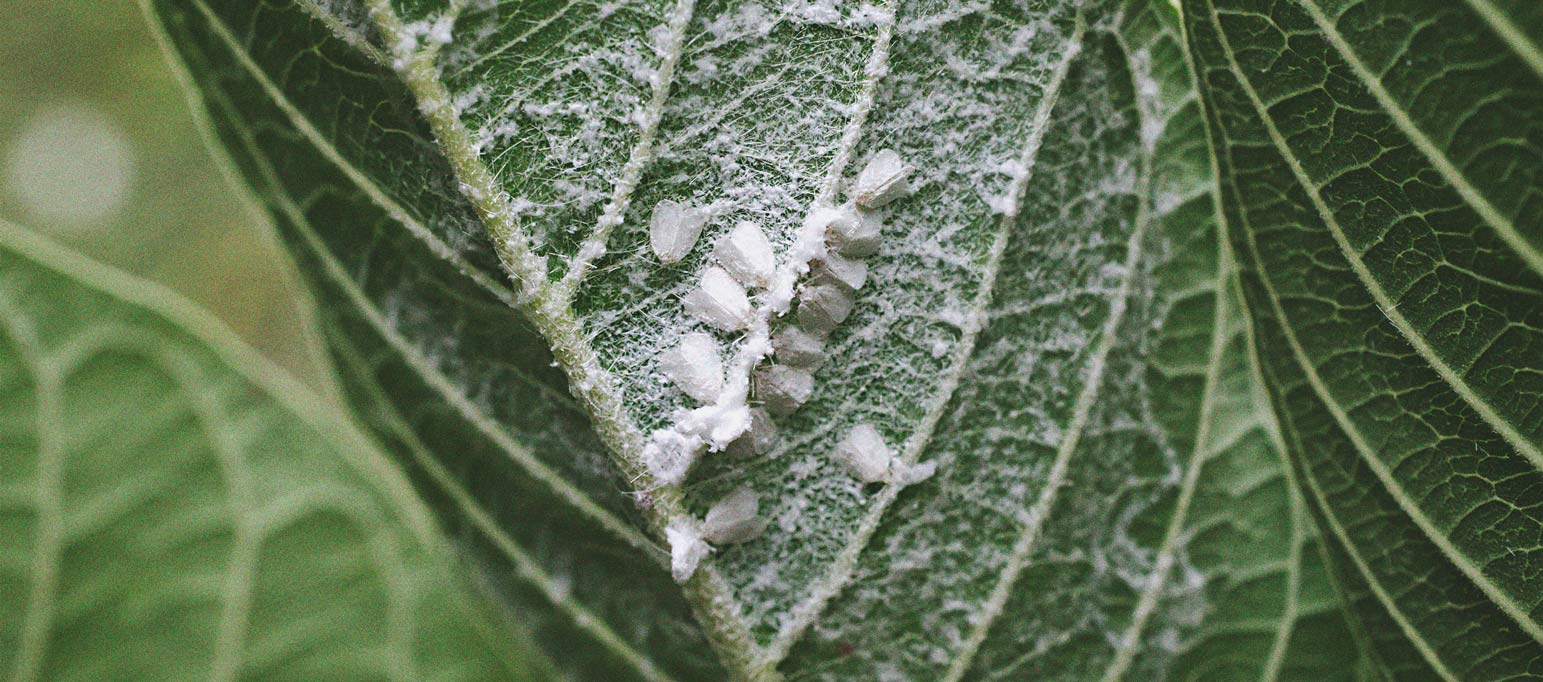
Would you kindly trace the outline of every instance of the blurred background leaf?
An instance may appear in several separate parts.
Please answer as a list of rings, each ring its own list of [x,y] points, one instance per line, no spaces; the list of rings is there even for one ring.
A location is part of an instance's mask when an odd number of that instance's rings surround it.
[[[261,352],[329,395],[331,382],[309,346],[309,319],[295,284],[261,217],[233,190],[204,145],[176,79],[146,25],[138,5],[127,0],[24,0],[0,3],[0,46],[0,218],[26,224],[92,257],[166,284],[209,308]]]

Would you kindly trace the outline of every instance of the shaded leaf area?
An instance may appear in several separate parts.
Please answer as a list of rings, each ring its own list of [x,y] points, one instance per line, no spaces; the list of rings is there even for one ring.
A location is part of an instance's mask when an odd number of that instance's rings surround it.
[[[14,680],[282,680],[477,680],[537,678],[541,666],[521,641],[490,622],[481,604],[473,604],[429,514],[387,459],[341,415],[324,408],[203,314],[171,293],[91,263],[7,225],[0,224],[0,507],[0,667]]]
[[[959,388],[925,452],[945,463],[936,479],[904,491],[872,541],[878,550],[861,558],[855,580],[789,659],[797,679],[1353,679],[1359,658],[1281,458],[1248,361],[1247,340],[1214,220],[1210,164],[1174,17],[1137,2],[1092,22],[1046,125],[1019,215],[1003,222],[1005,248],[982,330]],[[1090,326],[1081,332],[1051,324],[1057,305],[1076,312],[1058,318]],[[1079,297],[1074,281],[1091,282]],[[1080,263],[1070,254],[1099,254]]]
[[[347,391],[363,419],[403,462],[485,580],[570,675],[596,679],[719,678],[712,657],[661,563],[665,556],[635,529],[623,490],[631,488],[616,476],[542,343],[510,307],[512,295],[487,263],[492,251],[451,249],[470,213],[394,74],[372,63],[297,6],[228,3],[218,8],[193,0],[153,6],[196,80],[218,135],[269,210],[316,295],[324,329]]]
[[[486,165],[555,284],[578,272],[572,310],[635,422],[604,430],[646,432],[688,402],[655,371],[658,352],[698,325],[677,304],[706,261],[706,245],[741,218],[761,222],[783,255],[808,210],[835,202],[857,166],[886,147],[916,166],[915,193],[881,210],[887,234],[852,316],[833,334],[811,403],[779,425],[782,444],[765,460],[709,455],[685,490],[696,514],[739,484],[760,491],[768,533],[709,558],[733,591],[710,612],[751,633],[735,674],[820,679],[1132,678],[1331,679],[1359,672],[1359,659],[1257,391],[1211,200],[1215,180],[1174,17],[1147,3],[911,3],[827,11],[799,2],[519,2],[399,7],[413,40],[443,41],[437,64],[450,101],[421,103],[464,124],[476,158],[442,153],[432,138],[357,6],[159,0],[153,5],[194,76],[221,139],[272,214],[316,293],[330,344],[354,407],[407,466],[493,590],[517,611],[561,671],[578,679],[724,678],[651,541],[635,528],[630,482],[617,477],[539,337],[519,316],[480,227],[455,178]],[[937,461],[938,476],[916,486],[861,486],[827,454],[851,425],[873,422],[906,461]],[[644,244],[651,207],[665,198],[711,206],[715,216],[693,256],[661,268]]]
[[[1538,44],[1534,24],[1504,22],[1504,13],[1488,2],[1364,4],[1234,1],[1187,4],[1187,24],[1218,160],[1230,237],[1244,261],[1246,290],[1270,393],[1308,496],[1319,509],[1352,600],[1395,678],[1504,679],[1536,675],[1543,662],[1543,582],[1543,472],[1539,472],[1537,390],[1543,283],[1534,267],[1534,178],[1539,168],[1535,113],[1543,82],[1528,64],[1526,47]],[[1501,40],[1506,25],[1521,42]]]

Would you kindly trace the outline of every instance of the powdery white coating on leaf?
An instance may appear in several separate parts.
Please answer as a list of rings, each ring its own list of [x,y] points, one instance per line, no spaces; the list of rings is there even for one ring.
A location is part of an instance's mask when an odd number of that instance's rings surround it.
[[[723,388],[723,369],[717,340],[708,334],[699,332],[683,334],[678,345],[664,353],[660,358],[660,368],[677,387],[696,400],[709,403],[717,400]]]
[[[721,331],[732,332],[743,330],[750,320],[751,309],[749,300],[743,286],[721,267],[711,266],[705,270],[698,287],[683,299],[685,309],[700,320]]]
[[[748,286],[764,288],[770,285],[775,272],[776,262],[772,247],[763,230],[758,224],[750,221],[740,221],[730,232],[720,239],[714,253],[720,264],[740,281]]]
[[[715,544],[728,544],[744,542],[759,536],[765,530],[765,521],[759,517],[759,495],[749,487],[741,486],[713,505],[706,514],[702,527],[702,535],[708,541]]]
[[[875,483],[889,480],[891,462],[894,456],[893,451],[873,424],[861,423],[849,430],[844,438],[837,446],[832,456],[846,468],[849,473],[863,483]]]
[[[909,193],[910,189],[908,179],[913,169],[902,160],[898,153],[891,149],[886,148],[881,150],[874,155],[860,173],[850,189],[850,193],[857,206],[866,209],[874,209],[885,205]]]
[[[669,265],[679,262],[692,250],[709,218],[708,212],[700,208],[685,205],[672,200],[663,200],[655,205],[650,222],[650,247],[661,263]]]
[[[693,576],[701,562],[713,549],[704,541],[700,529],[691,521],[681,520],[673,523],[665,529],[666,540],[669,545],[671,557],[671,574],[675,582],[683,584]]]

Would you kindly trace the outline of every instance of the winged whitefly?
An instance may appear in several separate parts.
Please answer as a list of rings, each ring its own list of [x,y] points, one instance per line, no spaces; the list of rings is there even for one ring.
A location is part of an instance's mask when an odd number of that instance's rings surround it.
[[[779,436],[775,423],[771,416],[763,407],[750,408],[750,428],[731,444],[727,450],[732,455],[738,457],[750,457],[767,454],[776,446]]]
[[[922,482],[932,477],[937,472],[938,464],[935,459],[911,465],[907,465],[895,458],[891,463],[890,480],[898,485],[907,486]]]
[[[867,281],[869,266],[862,260],[843,257],[834,253],[830,253],[812,264],[808,281],[811,284],[834,284],[855,291],[861,289]]]
[[[666,199],[656,204],[653,210],[650,223],[650,247],[662,264],[673,264],[682,260],[693,248],[709,218],[707,210]]]
[[[882,219],[875,213],[857,211],[848,206],[834,212],[825,226],[825,238],[829,249],[845,256],[857,258],[864,258],[878,253],[883,229]]]
[[[644,466],[661,485],[673,485],[682,482],[705,444],[702,439],[683,434],[671,429],[656,430],[641,453]]]
[[[789,415],[797,411],[809,398],[813,391],[814,383],[812,375],[805,369],[784,365],[772,365],[756,370],[755,381],[757,396],[771,414],[779,416]]]
[[[822,339],[807,332],[802,328],[791,324],[779,331],[772,339],[775,359],[780,363],[808,369],[812,371],[818,368],[825,360],[825,345]]]
[[[909,177],[913,169],[902,160],[898,153],[891,149],[886,148],[881,150],[874,155],[859,174],[850,189],[850,195],[857,206],[866,209],[878,208],[910,193]]]
[[[721,331],[730,332],[740,331],[748,325],[753,313],[744,287],[722,267],[710,266],[704,271],[699,287],[687,294],[683,301],[686,310],[703,322]]]
[[[682,519],[671,523],[665,530],[666,540],[669,546],[671,558],[671,575],[675,582],[683,584],[692,577],[703,559],[705,559],[713,549],[703,538],[701,529],[692,521]]]
[[[844,465],[851,475],[864,483],[884,482],[889,480],[893,452],[883,437],[873,425],[868,423],[861,423],[851,428],[841,442],[837,445],[833,454],[834,459]]]
[[[702,537],[707,541],[714,544],[729,544],[745,542],[759,536],[766,527],[765,521],[759,515],[759,496],[748,486],[741,486],[713,505],[706,514],[702,527]]]
[[[765,288],[771,284],[776,265],[772,247],[764,231],[759,224],[749,221],[739,221],[731,231],[719,239],[714,254],[721,266],[746,286]]]
[[[854,304],[853,295],[843,288],[833,284],[815,284],[804,286],[801,290],[797,312],[798,322],[809,332],[822,335],[827,335],[851,314]]]
[[[717,340],[709,334],[698,332],[683,334],[678,344],[660,355],[660,367],[670,381],[692,398],[701,402],[712,402],[717,400],[723,388],[723,369]]]

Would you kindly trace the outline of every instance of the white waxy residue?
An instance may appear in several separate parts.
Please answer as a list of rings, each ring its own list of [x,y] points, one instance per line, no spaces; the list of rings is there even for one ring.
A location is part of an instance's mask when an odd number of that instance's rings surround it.
[[[665,530],[666,539],[670,547],[672,578],[679,584],[683,584],[690,579],[703,559],[713,550],[703,539],[700,531],[692,522],[679,520],[670,524]]]
[[[709,403],[717,400],[723,388],[722,364],[717,341],[709,334],[694,332],[682,336],[677,346],[666,351],[660,357],[660,368],[675,385],[695,400]]]
[[[908,178],[912,170],[894,150],[884,149],[876,153],[860,173],[850,189],[850,194],[854,202],[860,207],[867,209],[878,208],[909,193],[910,189]]]
[[[751,489],[742,485],[711,507],[706,516],[702,528],[702,536],[709,542],[716,544],[728,544],[744,542],[755,538],[763,532],[766,524],[759,516],[759,496]]]
[[[650,246],[662,264],[672,264],[681,261],[693,248],[709,218],[708,212],[700,208],[688,206],[672,200],[664,200],[656,204],[652,213],[650,229]]]
[[[704,271],[699,287],[688,294],[683,301],[686,310],[702,321],[722,331],[731,332],[742,330],[748,325],[752,312],[748,298],[743,286],[721,267],[713,266]]]
[[[770,286],[775,272],[775,257],[770,243],[760,225],[749,221],[741,221],[727,234],[718,241],[714,253],[720,263],[728,272],[745,285],[763,288]]]

